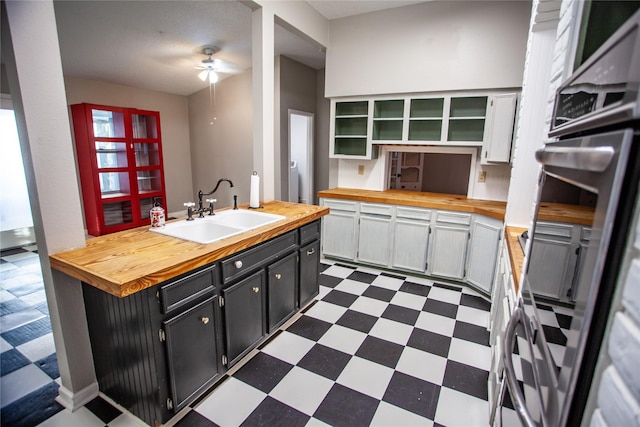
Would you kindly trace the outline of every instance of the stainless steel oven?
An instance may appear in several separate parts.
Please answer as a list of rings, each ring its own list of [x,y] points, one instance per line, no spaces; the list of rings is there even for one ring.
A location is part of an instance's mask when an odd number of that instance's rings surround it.
[[[528,237],[524,280],[518,301],[503,338],[504,377],[508,392],[503,390],[498,420],[504,425],[551,426],[580,425],[603,336],[632,212],[636,203],[640,173],[640,105],[639,101],[640,75],[640,12],[637,12],[562,85],[557,92],[550,135],[560,139],[537,152],[536,157],[542,166],[535,218]]]

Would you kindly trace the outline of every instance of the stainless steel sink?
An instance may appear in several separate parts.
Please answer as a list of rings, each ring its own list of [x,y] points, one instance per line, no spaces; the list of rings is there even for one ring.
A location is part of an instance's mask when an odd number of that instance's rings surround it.
[[[285,216],[261,212],[251,211],[243,209],[219,211],[214,215],[201,218],[196,218],[192,221],[188,221],[184,220],[170,223],[161,228],[152,228],[149,230],[165,235],[199,243],[204,244],[212,243],[250,230],[285,219]]]

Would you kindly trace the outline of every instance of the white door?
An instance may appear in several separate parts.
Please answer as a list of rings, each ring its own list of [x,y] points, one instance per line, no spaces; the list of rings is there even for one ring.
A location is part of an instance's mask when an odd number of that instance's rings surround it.
[[[313,144],[314,122],[314,114],[300,111],[289,110],[289,151],[290,155],[289,162],[289,194],[288,201],[296,203],[302,203],[313,204],[314,200],[313,195]]]

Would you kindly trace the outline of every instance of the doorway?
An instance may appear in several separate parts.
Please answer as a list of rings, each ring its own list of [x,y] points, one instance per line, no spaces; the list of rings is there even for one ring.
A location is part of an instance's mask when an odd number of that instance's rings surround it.
[[[23,162],[15,117],[10,98],[3,95],[0,101],[0,151],[2,155],[0,159],[0,249],[6,249],[23,246],[35,243],[35,237]]]
[[[289,110],[289,166],[289,193],[288,198],[289,202],[311,204],[314,202],[313,197],[313,176],[314,114],[312,113],[294,110]]]

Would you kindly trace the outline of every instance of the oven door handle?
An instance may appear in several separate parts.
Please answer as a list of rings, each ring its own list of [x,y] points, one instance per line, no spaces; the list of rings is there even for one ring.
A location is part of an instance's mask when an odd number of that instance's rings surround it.
[[[535,152],[535,157],[541,164],[546,165],[597,172],[603,172],[609,165],[615,154],[614,148],[609,146],[593,147],[555,147],[551,144]]]
[[[504,373],[509,391],[510,391],[515,409],[524,425],[528,427],[536,427],[537,425],[533,419],[526,406],[524,397],[517,380],[514,368],[511,354],[514,342],[516,329],[519,323],[523,323],[523,311],[521,307],[517,307],[513,312],[507,324],[503,339],[503,349]]]

